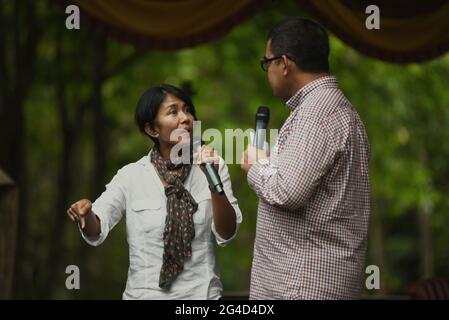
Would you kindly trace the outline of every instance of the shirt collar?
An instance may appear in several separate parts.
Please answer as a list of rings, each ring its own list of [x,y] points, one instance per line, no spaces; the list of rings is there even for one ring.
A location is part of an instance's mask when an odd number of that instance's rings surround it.
[[[290,97],[286,103],[287,108],[291,111],[295,110],[305,99],[307,95],[308,95],[313,91],[319,88],[337,88],[338,84],[337,79],[333,76],[325,76],[311,82],[304,86],[300,89],[291,97]]]
[[[150,164],[151,162],[151,154],[153,149],[151,149],[148,154],[144,156],[139,160],[138,159],[137,163],[143,166],[146,166]]]

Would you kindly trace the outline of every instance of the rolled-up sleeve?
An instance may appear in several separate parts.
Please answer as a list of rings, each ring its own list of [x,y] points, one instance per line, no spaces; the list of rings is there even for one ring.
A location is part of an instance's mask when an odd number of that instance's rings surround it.
[[[254,190],[260,199],[272,205],[289,210],[295,210],[306,205],[318,185],[320,179],[324,176],[331,166],[335,158],[336,153],[334,144],[330,137],[325,124],[313,117],[303,117],[293,127],[282,149],[276,158],[275,163],[263,159],[254,164],[250,169],[247,177],[249,186]]]
[[[125,212],[126,204],[126,199],[124,189],[125,181],[122,172],[119,170],[110,183],[106,185],[106,189],[92,205],[92,212],[99,218],[101,227],[101,232],[98,236],[90,237],[84,234],[80,228],[80,231],[82,236],[89,245],[96,246],[100,245],[106,238],[109,232],[120,220]]]
[[[222,158],[220,158],[219,169],[219,174],[223,185],[223,189],[230,203],[234,209],[236,217],[236,228],[234,234],[228,239],[223,239],[216,230],[214,223],[212,218],[212,231],[215,236],[218,245],[222,246],[226,246],[229,242],[235,238],[239,230],[240,226],[242,222],[242,214],[240,209],[238,205],[237,199],[233,196],[232,185],[228,169],[226,164]]]

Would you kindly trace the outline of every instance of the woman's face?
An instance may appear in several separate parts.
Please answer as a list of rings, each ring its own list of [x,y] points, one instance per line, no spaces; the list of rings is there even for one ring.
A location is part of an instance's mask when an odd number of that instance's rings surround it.
[[[152,131],[156,134],[159,141],[159,145],[163,146],[166,145],[174,145],[178,143],[185,143],[189,142],[192,136],[194,118],[188,105],[182,100],[171,94],[167,94],[160,107],[155,122],[155,127]]]

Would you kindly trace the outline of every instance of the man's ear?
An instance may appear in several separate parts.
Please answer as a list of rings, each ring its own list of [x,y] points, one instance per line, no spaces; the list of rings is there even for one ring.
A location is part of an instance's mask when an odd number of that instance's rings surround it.
[[[282,71],[284,76],[287,76],[289,73],[292,66],[291,63],[292,63],[284,54],[281,59],[282,61],[283,69]]]
[[[146,123],[145,126],[144,130],[146,134],[154,138],[157,138],[159,136],[159,132],[156,128],[152,128],[152,126],[148,123]]]

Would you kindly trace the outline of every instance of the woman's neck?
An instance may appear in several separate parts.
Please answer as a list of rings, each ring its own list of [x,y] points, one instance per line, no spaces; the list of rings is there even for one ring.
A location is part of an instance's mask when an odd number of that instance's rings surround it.
[[[159,151],[162,157],[166,160],[170,160],[170,156],[171,150],[173,146],[171,145],[166,145],[160,144],[158,148]]]
[[[159,151],[162,157],[166,160],[168,160],[172,162],[171,160],[171,156],[172,148],[177,145],[169,144],[160,144],[158,148]],[[177,151],[178,149],[178,154],[177,156],[182,158],[181,162],[185,160],[183,154],[184,156],[184,152],[188,152],[185,156],[189,156],[190,157],[191,148],[190,144],[184,144],[186,145],[178,146]],[[181,159],[175,159],[178,161]],[[176,155],[175,158],[177,158]],[[192,161],[192,159],[189,160]]]

